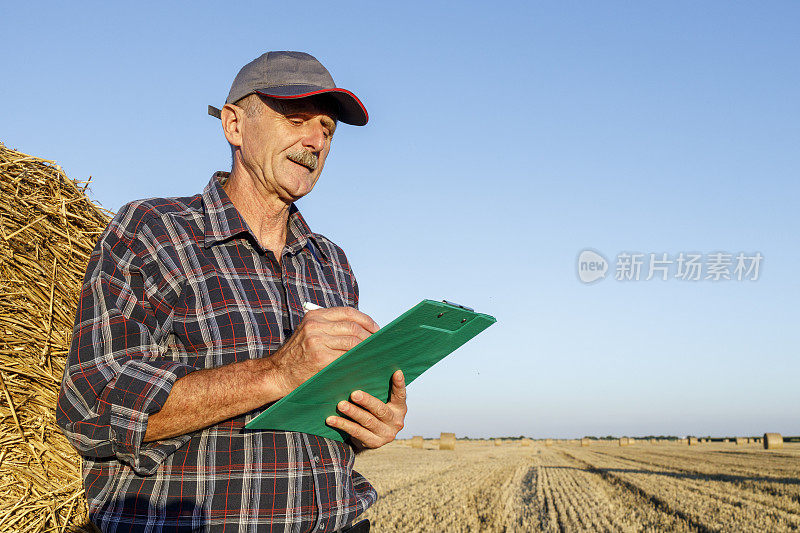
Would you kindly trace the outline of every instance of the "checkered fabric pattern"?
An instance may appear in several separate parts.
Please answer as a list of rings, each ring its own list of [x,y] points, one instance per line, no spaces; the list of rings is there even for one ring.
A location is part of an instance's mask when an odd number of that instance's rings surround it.
[[[304,301],[325,307],[358,305],[358,285],[342,250],[322,235],[312,233],[294,205],[289,216],[287,243],[280,264],[260,246],[222,188],[226,173],[216,173],[201,196],[135,201],[122,208],[102,235],[90,259],[80,297],[72,343],[57,408],[58,423],[83,458],[84,482],[91,520],[104,531],[335,531],[349,524],[378,498],[367,480],[353,470],[354,452],[349,445],[307,434],[276,431],[243,431],[244,426],[260,409],[206,429],[167,440],[143,443],[149,415],[161,409],[175,381],[193,371],[268,356],[282,345],[302,319]]]

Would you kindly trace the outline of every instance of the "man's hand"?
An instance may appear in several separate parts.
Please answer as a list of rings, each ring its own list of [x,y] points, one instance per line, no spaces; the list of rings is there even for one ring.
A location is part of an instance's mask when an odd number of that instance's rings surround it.
[[[402,371],[398,370],[392,376],[390,399],[387,404],[362,391],[356,391],[351,394],[351,402],[343,401],[337,405],[338,410],[348,418],[333,416],[327,418],[326,423],[349,434],[357,448],[378,448],[394,440],[398,432],[403,429],[407,408],[406,400],[407,396],[404,378]]]
[[[379,327],[369,316],[353,308],[345,307],[336,307],[309,311],[305,314],[300,324],[292,336],[268,359],[275,365],[275,373],[284,396],[289,393],[330,363],[377,331]]]
[[[192,372],[176,381],[162,409],[150,415],[144,440],[148,442],[177,436],[204,428],[278,400],[286,395],[331,362],[378,330],[378,326],[371,318],[355,309],[342,307],[308,311],[296,331],[284,345],[270,356]]]

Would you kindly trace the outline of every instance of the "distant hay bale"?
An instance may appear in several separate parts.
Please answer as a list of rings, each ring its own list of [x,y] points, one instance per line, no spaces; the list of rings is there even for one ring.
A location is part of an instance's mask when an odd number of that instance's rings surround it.
[[[746,444],[748,439],[744,438],[737,437],[735,440],[735,444],[738,445],[742,445]]]
[[[582,438],[580,442],[580,443],[582,447],[586,447],[590,446],[590,439],[586,438]]]
[[[455,450],[456,442],[456,438],[455,433],[448,433],[442,432],[440,436],[439,443],[439,450]]]
[[[623,437],[619,439],[619,446],[622,447],[626,446],[629,444],[628,439],[629,438]]]
[[[109,221],[109,212],[93,204],[85,195],[86,186],[70,180],[59,166],[52,162],[11,150],[0,143],[0,414],[0,440],[3,444],[0,453],[0,521],[9,531],[64,531],[68,526],[86,522],[85,499],[82,495],[80,458],[56,424],[55,407],[70,343],[77,300],[88,259],[99,236]]]
[[[411,440],[411,447],[414,449],[423,449],[424,440],[422,436],[413,436]]]
[[[690,437],[688,440],[688,445],[691,446],[695,446],[699,444],[700,440],[694,437]]]
[[[726,438],[724,440],[723,438],[723,443],[730,443],[730,439]]]
[[[531,440],[527,438],[523,438],[521,441],[521,446],[526,447],[530,447],[531,445]]]
[[[502,444],[502,440],[500,439],[494,439],[494,446],[501,446]]]
[[[650,440],[649,438],[649,443],[652,444],[656,444],[656,440],[655,438],[651,438]]]
[[[763,443],[764,449],[779,449],[783,448],[783,439],[780,433],[765,433],[763,439]]]
[[[550,438],[546,439],[545,440],[545,446],[550,447],[548,446],[553,446],[553,439],[548,439]]]

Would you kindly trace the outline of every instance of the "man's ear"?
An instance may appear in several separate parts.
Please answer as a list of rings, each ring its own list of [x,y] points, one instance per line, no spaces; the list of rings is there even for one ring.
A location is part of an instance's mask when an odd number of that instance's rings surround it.
[[[223,131],[227,141],[233,146],[238,147],[242,147],[243,125],[243,121],[245,113],[243,109],[237,106],[230,104],[225,104],[221,111],[221,120]]]

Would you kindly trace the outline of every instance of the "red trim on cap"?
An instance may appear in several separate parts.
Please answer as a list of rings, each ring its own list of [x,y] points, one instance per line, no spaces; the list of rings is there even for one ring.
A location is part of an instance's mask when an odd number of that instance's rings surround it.
[[[365,116],[366,122],[368,122],[369,118],[368,112],[357,96],[348,90],[341,88],[333,88],[331,89],[325,89],[289,96],[270,94],[264,91],[258,90],[256,92],[265,96],[278,99],[293,99],[307,97],[319,94],[334,92],[339,92],[344,93],[352,97],[358,104]]]

